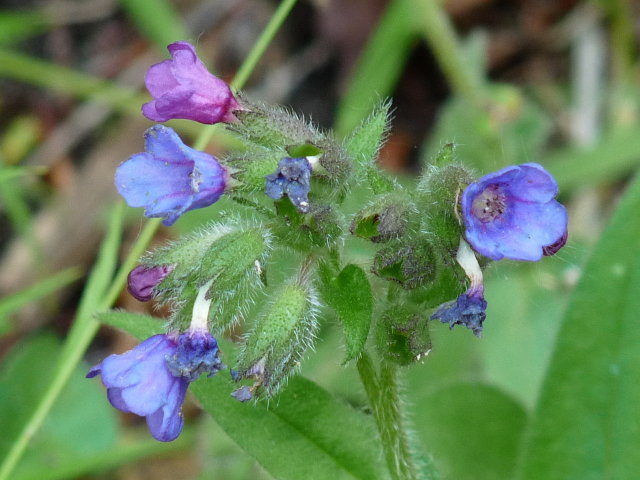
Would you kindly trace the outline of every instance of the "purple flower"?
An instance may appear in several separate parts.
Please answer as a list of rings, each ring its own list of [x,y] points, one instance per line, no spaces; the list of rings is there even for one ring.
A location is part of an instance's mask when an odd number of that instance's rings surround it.
[[[155,294],[154,289],[174,268],[169,265],[164,265],[152,267],[148,267],[143,265],[138,265],[128,274],[128,283],[127,288],[131,295],[140,301],[145,302],[151,300]]]
[[[234,97],[228,85],[222,80],[211,74],[197,56],[194,46],[187,42],[177,42],[171,44],[167,47],[173,59],[156,64],[149,68],[145,78],[147,88],[154,99],[142,106],[143,115],[153,121],[162,122],[172,119],[187,119],[206,124],[213,124],[221,122],[231,123],[237,120],[232,111],[242,109]]]
[[[145,417],[152,436],[159,441],[171,441],[178,437],[183,427],[183,418],[181,410],[189,383],[197,378],[202,373],[215,374],[222,366],[218,357],[219,353],[216,340],[207,332],[186,332],[177,338],[167,335],[156,335],[146,340],[130,351],[119,355],[111,355],[88,371],[87,378],[92,378],[99,374],[106,388],[109,402],[117,409]]]
[[[166,358],[172,356],[177,348],[177,343],[166,335],[156,335],[146,340],[133,349],[121,355],[111,355],[90,370],[86,377],[91,378],[99,374],[107,390],[108,401],[116,408],[124,412],[129,412],[146,417],[149,429],[154,438],[160,441],[171,441],[178,437],[183,427],[183,420],[181,409],[189,383],[189,379],[174,376],[167,367]]]
[[[461,203],[464,222],[466,239],[477,252],[496,261],[504,258],[532,261],[540,260],[545,251],[556,248],[554,252],[562,246],[562,240],[567,234],[567,213],[565,207],[555,200],[558,190],[555,180],[540,164],[528,163],[523,165],[507,167],[497,172],[486,175],[476,182],[470,184],[463,192]]]
[[[163,225],[170,226],[186,211],[209,206],[218,200],[224,191],[226,184],[227,172],[212,155],[187,147],[172,129],[156,124],[145,132],[145,151],[134,155],[119,165],[116,171],[115,183],[119,192],[131,207],[145,207],[145,216],[164,218]]]

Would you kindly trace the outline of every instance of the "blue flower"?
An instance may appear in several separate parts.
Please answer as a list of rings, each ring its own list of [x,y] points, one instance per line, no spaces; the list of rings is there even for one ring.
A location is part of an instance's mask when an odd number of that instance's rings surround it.
[[[164,218],[163,225],[170,226],[186,211],[208,206],[216,202],[225,190],[227,175],[226,171],[213,156],[186,146],[172,129],[161,125],[155,125],[145,132],[145,151],[134,155],[120,165],[116,170],[115,183],[119,192],[131,207],[145,207],[145,216]]]
[[[546,253],[557,251],[566,239],[567,231],[567,211],[555,198],[558,192],[557,184],[553,178],[540,164],[528,163],[523,165],[507,167],[497,172],[486,175],[476,182],[470,184],[463,192],[461,203],[466,239],[477,252],[493,260],[508,258],[516,260],[537,261]]]
[[[276,200],[280,199],[286,194],[289,198],[291,202],[300,212],[305,213],[309,211],[309,205],[308,194],[310,190],[310,182],[312,167],[307,157],[297,158],[284,157],[279,163],[276,172],[266,176],[266,182],[265,193],[270,197]]]
[[[133,349],[120,355],[111,355],[88,371],[87,378],[92,378],[100,374],[103,383],[107,389],[108,400],[117,409],[145,417],[152,436],[159,441],[171,441],[178,437],[182,430],[184,422],[181,410],[189,383],[197,379],[201,373],[215,374],[222,366],[218,357],[219,353],[216,340],[207,332],[188,332],[176,337],[162,334],[153,336],[143,342]]]

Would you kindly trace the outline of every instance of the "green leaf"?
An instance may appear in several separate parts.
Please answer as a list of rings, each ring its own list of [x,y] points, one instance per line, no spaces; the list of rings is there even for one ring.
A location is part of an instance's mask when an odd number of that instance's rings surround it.
[[[315,384],[301,377],[292,378],[283,392],[268,407],[264,402],[254,405],[240,403],[229,396],[230,386],[220,375],[212,379],[203,379],[192,385],[192,389],[204,407],[227,433],[232,438],[250,455],[256,459],[269,473],[280,480],[379,479],[386,468],[380,463],[381,453],[373,423],[370,418],[333,398],[330,394]]]
[[[640,467],[640,381],[640,323],[637,318],[640,307],[640,215],[640,180],[636,179],[623,198],[584,271],[566,313],[532,424],[523,464],[523,479],[567,480],[614,479],[636,478]]]
[[[345,148],[348,154],[355,159],[356,165],[365,166],[374,164],[379,151],[383,144],[387,133],[389,129],[389,112],[391,104],[389,100],[382,100],[373,109],[369,116],[364,120],[345,142]]]
[[[535,160],[548,138],[550,131],[550,122],[546,115],[520,91],[509,85],[495,84],[486,90],[492,108],[479,108],[469,104],[468,100],[462,97],[455,97],[444,106],[434,133],[429,137],[424,164],[429,163],[429,158],[435,158],[444,144],[454,142],[456,146],[456,156],[466,164],[487,172],[504,165],[521,163]]]
[[[417,434],[429,448],[435,458],[437,466],[446,478],[458,480],[488,480],[513,478],[518,453],[518,449],[526,423],[526,414],[523,408],[511,398],[493,387],[474,383],[461,383],[445,387],[419,399],[412,397],[411,402],[419,402],[420,407],[415,409],[413,419]],[[542,475],[539,479],[549,477]]]
[[[640,138],[636,125],[626,127],[620,127],[604,134],[599,142],[591,148],[586,149],[582,147],[570,147],[559,149],[544,157],[544,164],[556,179],[562,193],[592,185],[597,185],[607,181],[614,181],[627,175],[640,164]]]
[[[134,313],[119,310],[97,313],[96,319],[100,322],[125,331],[137,338],[143,340],[149,337],[157,334],[164,333],[164,321],[160,318],[142,314]]]
[[[350,264],[343,269],[338,276],[333,279],[326,265],[321,266],[322,271],[320,273],[323,280],[322,294],[324,299],[336,312],[342,321],[343,325],[347,354],[345,362],[356,358],[361,352],[366,342],[370,327],[372,314],[373,300],[371,289],[366,273],[358,266]]]
[[[0,44],[5,45],[10,45],[15,44],[21,40],[40,34],[52,28],[51,23],[44,12],[23,10],[25,11],[4,11],[0,12]]]

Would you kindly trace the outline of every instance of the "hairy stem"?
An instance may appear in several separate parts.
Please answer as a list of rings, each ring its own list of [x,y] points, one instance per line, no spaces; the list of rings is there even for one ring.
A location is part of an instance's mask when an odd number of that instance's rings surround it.
[[[416,480],[420,477],[410,450],[408,436],[405,430],[404,420],[402,416],[397,379],[397,368],[383,361],[378,375],[370,357],[364,352],[357,362],[358,372],[371,406],[381,440],[386,462],[392,478],[396,480]]]

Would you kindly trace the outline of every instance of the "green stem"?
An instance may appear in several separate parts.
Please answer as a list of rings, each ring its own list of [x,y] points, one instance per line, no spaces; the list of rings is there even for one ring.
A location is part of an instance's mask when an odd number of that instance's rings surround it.
[[[75,321],[61,352],[60,363],[55,375],[37,407],[0,466],[0,480],[8,480],[18,462],[22,456],[30,440],[39,429],[99,328],[99,324],[94,318],[94,314],[110,307],[115,302],[125,283],[128,273],[148,245],[160,224],[160,220],[154,219],[148,221],[118,272],[106,289],[100,284],[111,277],[108,264],[115,252],[101,253],[84,293]],[[240,69],[232,85],[236,88],[242,87],[297,0],[283,0]],[[122,210],[123,205],[119,203],[119,207],[115,210],[104,246],[112,246],[120,238]],[[213,133],[210,125],[203,129],[193,148],[201,149],[207,144]]]
[[[418,23],[418,27],[426,37],[433,52],[444,74],[455,92],[464,97],[470,102],[476,105],[481,105],[481,94],[482,86],[474,77],[467,66],[455,32],[448,16],[443,9],[441,0],[415,0],[415,16]]]
[[[107,233],[98,256],[98,261],[91,274],[81,300],[76,319],[62,350],[55,375],[32,415],[5,458],[0,469],[0,480],[8,480],[30,440],[40,427],[61,392],[98,328],[99,324],[93,319],[92,314],[95,310],[93,300],[98,298],[104,291],[104,277],[111,272],[115,262],[122,230],[123,205],[119,204],[113,211]]]
[[[413,480],[418,479],[419,475],[410,450],[408,437],[405,430],[404,420],[402,416],[397,379],[397,368],[383,361],[378,375],[370,357],[364,352],[357,362],[358,372],[371,406],[381,440],[386,462],[392,478],[396,480]]]

